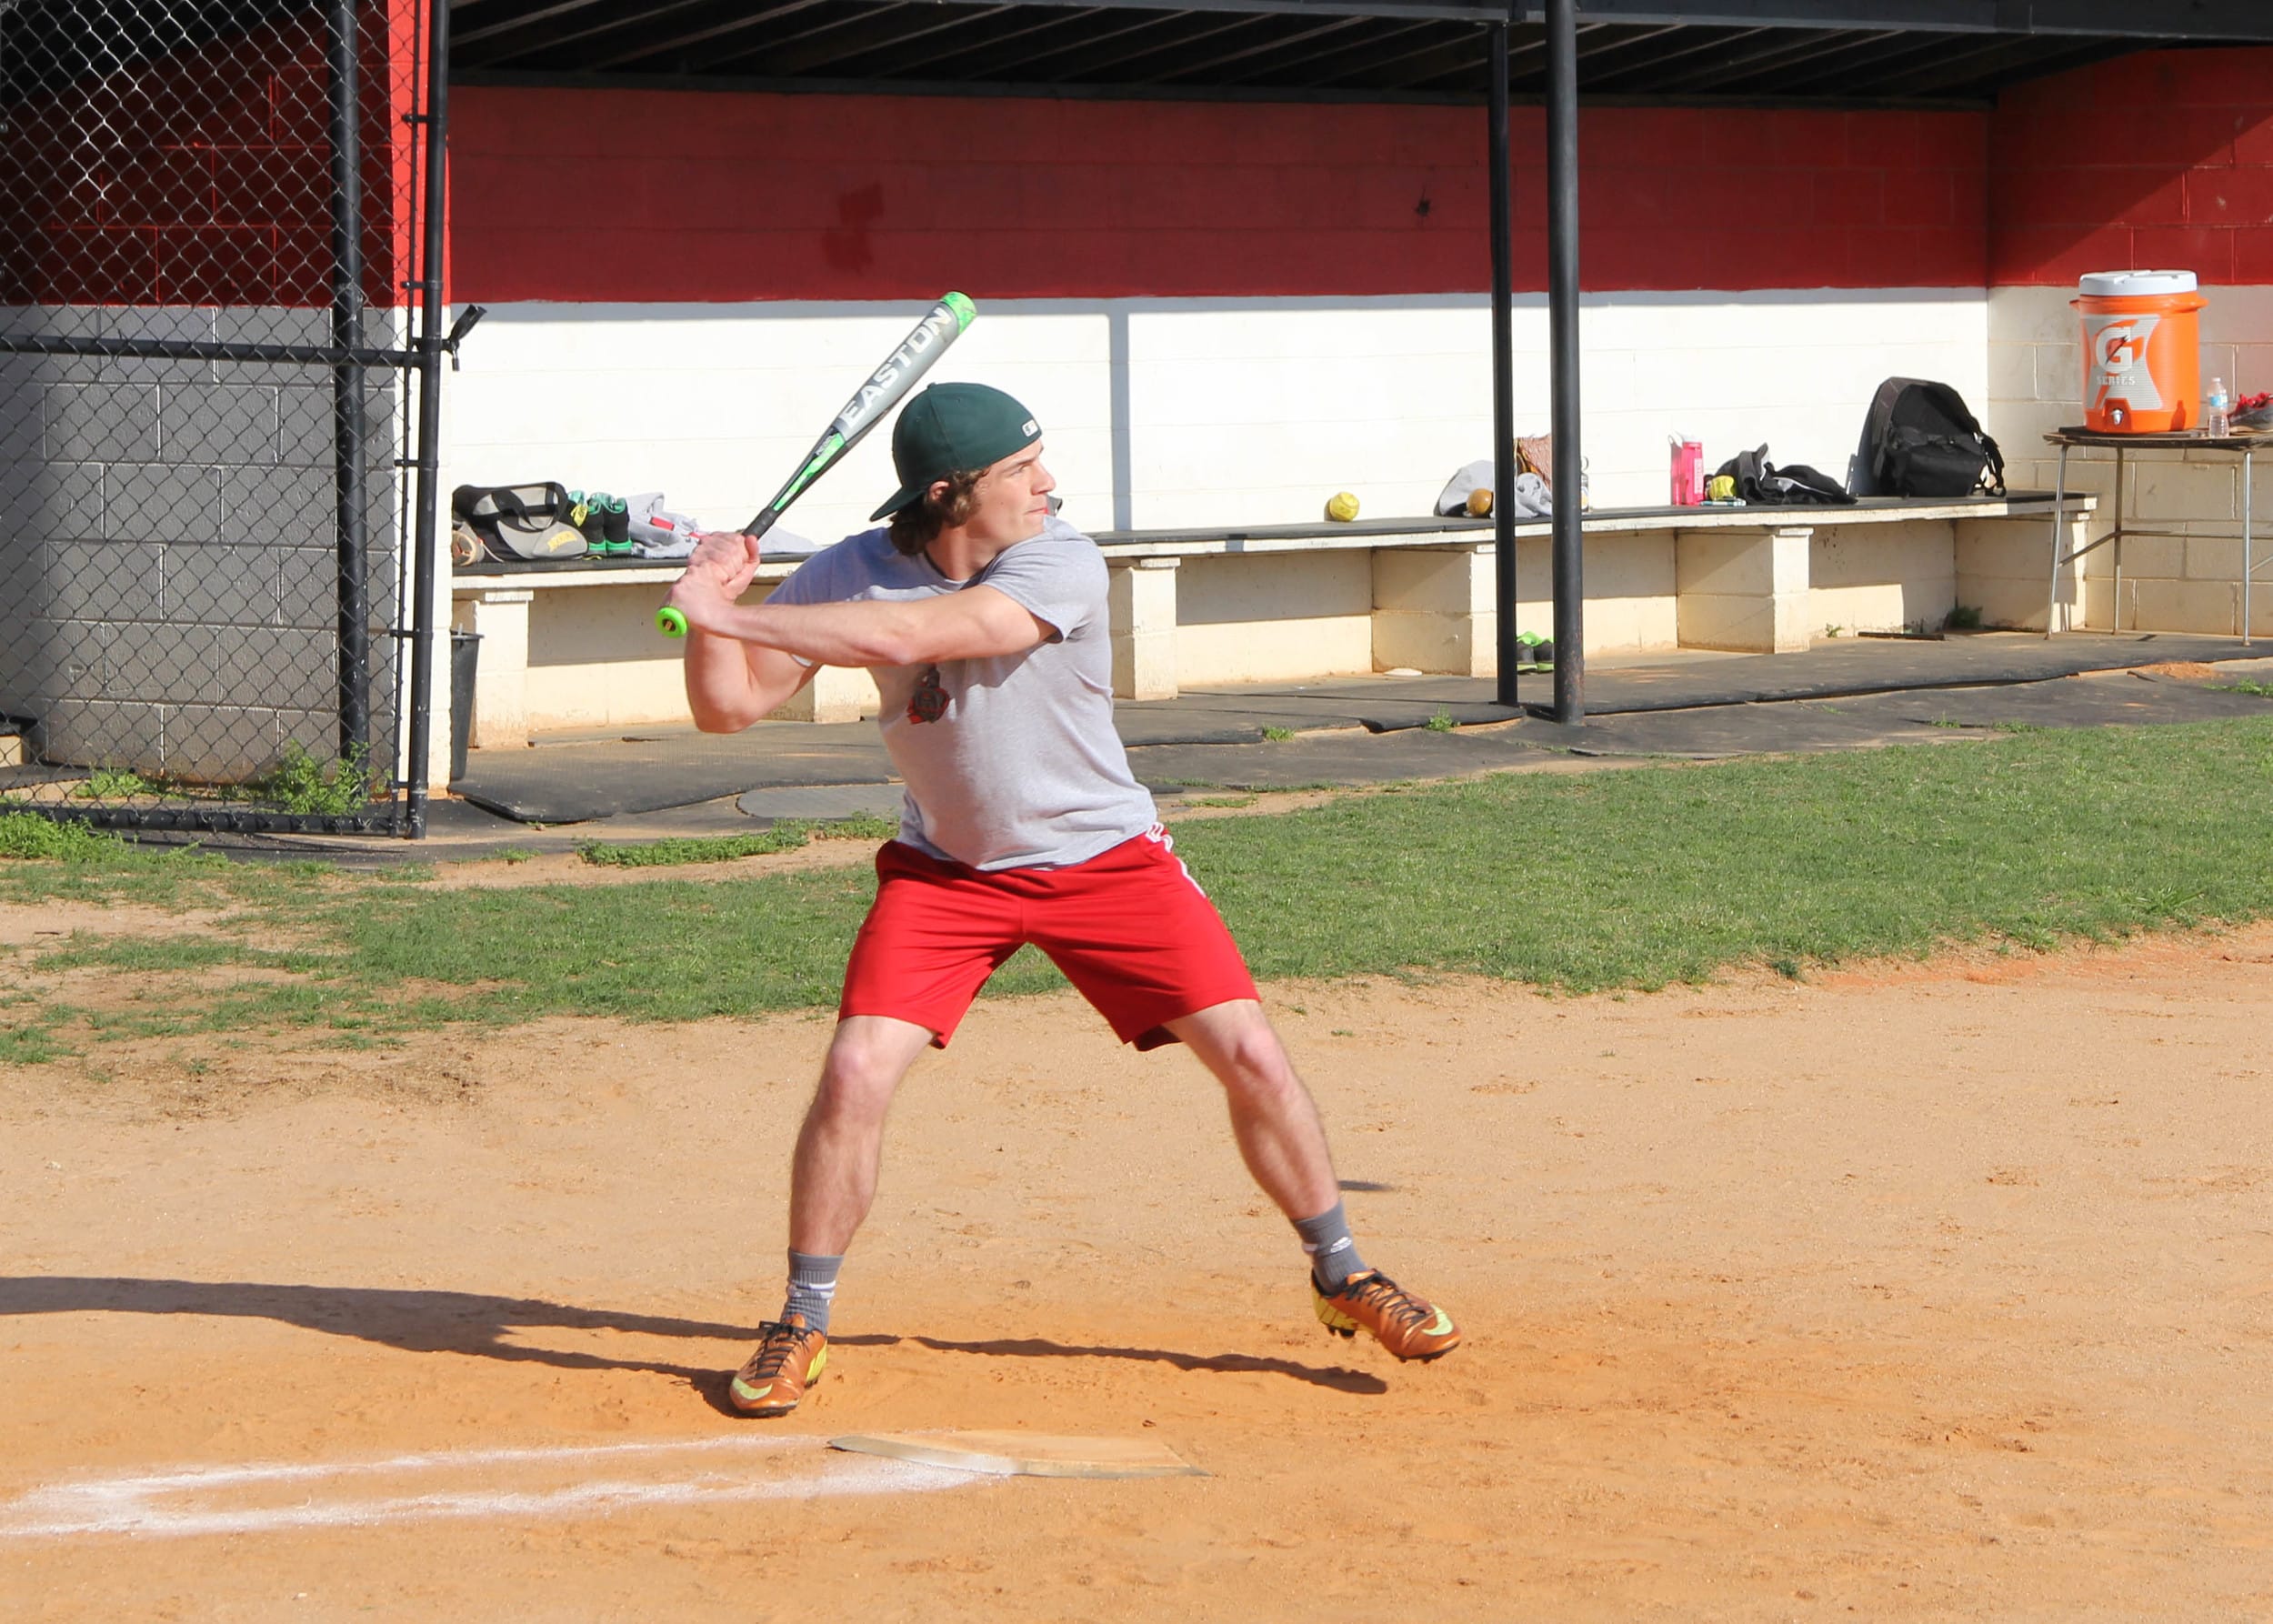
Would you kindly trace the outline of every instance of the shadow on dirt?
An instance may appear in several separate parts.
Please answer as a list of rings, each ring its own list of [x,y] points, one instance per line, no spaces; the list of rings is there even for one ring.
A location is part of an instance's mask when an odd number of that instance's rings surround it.
[[[551,1328],[744,1342],[756,1338],[756,1325],[725,1324],[451,1291],[89,1277],[0,1277],[0,1318],[54,1313],[104,1312],[263,1318],[420,1353],[451,1352],[584,1370],[636,1370],[674,1376],[700,1386],[714,1376],[711,1368],[525,1345],[510,1340],[516,1334]]]
[[[955,1341],[920,1336],[909,1338],[921,1347],[938,1351],[1016,1358],[1110,1358],[1164,1363],[1180,1370],[1279,1375],[1344,1392],[1379,1396],[1389,1391],[1387,1382],[1368,1373],[1343,1367],[1317,1367],[1287,1359],[1236,1354],[1200,1355],[1177,1351],[1120,1347],[1065,1345],[1037,1338]]]
[[[262,1318],[417,1353],[456,1353],[575,1370],[626,1370],[669,1376],[686,1381],[724,1413],[733,1413],[724,1398],[729,1373],[714,1368],[522,1344],[515,1337],[542,1330],[590,1331],[743,1343],[756,1339],[758,1327],[573,1307],[546,1301],[449,1291],[64,1276],[0,1278],[0,1318],[93,1312]],[[1036,1338],[966,1341],[862,1333],[834,1339],[842,1347],[892,1347],[906,1341],[939,1352],[1032,1358],[1111,1358],[1163,1363],[1181,1370],[1278,1375],[1345,1392],[1373,1395],[1388,1391],[1386,1382],[1363,1371],[1238,1354],[1205,1355],[1161,1349],[1066,1345]]]

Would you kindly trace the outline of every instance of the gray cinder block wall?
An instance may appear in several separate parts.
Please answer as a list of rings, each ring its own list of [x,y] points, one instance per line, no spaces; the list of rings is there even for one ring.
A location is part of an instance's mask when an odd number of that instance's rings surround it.
[[[337,753],[337,566],[331,373],[317,366],[0,355],[0,714],[27,723],[32,749],[46,763],[122,768],[201,783],[237,783],[268,771],[294,742],[321,761]],[[369,496],[366,560],[374,761],[386,769],[396,756],[395,626],[400,585],[396,458],[400,448],[396,374],[365,374]],[[328,314],[319,310],[18,306],[0,309],[0,332],[315,344],[328,342]],[[365,342],[396,344],[393,313],[372,312]]]

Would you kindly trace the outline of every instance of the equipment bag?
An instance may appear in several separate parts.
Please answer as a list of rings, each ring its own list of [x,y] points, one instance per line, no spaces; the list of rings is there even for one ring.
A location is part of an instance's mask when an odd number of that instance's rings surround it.
[[[1737,496],[1749,505],[1852,505],[1857,499],[1838,484],[1808,465],[1788,465],[1779,467],[1767,460],[1766,446],[1741,453],[1720,466],[1714,477],[1730,477]]]
[[[475,529],[496,558],[506,561],[543,561],[583,556],[588,548],[586,536],[570,518],[571,504],[566,489],[561,484],[548,482],[495,487],[460,486],[452,495],[453,516]]]
[[[2004,461],[1996,442],[1986,434],[1958,392],[1945,383],[1891,377],[1879,386],[1865,427],[1863,458],[1879,494],[1913,497],[1960,497],[1980,493],[2005,495]]]

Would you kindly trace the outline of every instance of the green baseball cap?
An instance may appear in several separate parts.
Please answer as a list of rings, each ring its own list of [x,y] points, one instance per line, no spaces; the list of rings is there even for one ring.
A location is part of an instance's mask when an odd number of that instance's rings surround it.
[[[892,446],[895,469],[901,481],[900,488],[870,516],[872,520],[882,520],[922,496],[932,484],[957,471],[983,469],[1036,442],[1042,435],[1036,420],[1026,407],[1003,391],[976,383],[945,383],[927,386],[902,411],[894,426]]]

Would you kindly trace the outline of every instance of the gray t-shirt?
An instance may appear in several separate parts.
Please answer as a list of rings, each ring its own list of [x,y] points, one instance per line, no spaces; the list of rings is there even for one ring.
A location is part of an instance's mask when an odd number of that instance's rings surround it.
[[[938,662],[936,669],[946,707],[936,721],[913,720],[909,706],[928,667],[872,667],[882,701],[879,723],[885,745],[906,787],[900,838],[931,855],[986,870],[1078,864],[1147,830],[1157,817],[1151,796],[1134,779],[1113,721],[1106,566],[1094,541],[1054,516],[1038,536],[1008,547],[966,582],[948,580],[925,558],[902,556],[881,527],[849,537],[807,559],[766,601],[785,605],[926,598],[982,585],[999,590],[1054,629],[1051,640],[1013,656]]]

